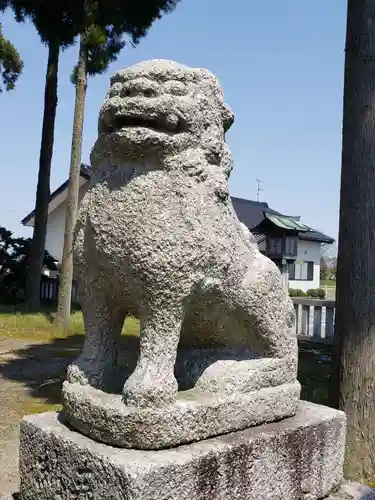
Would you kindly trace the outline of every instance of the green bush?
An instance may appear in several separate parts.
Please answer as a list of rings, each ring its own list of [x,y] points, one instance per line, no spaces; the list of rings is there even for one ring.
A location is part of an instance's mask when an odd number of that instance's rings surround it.
[[[299,289],[294,289],[290,288],[289,291],[289,296],[292,297],[309,297],[314,298],[325,299],[326,295],[326,294],[325,290],[320,288],[318,289],[310,289],[305,292],[303,290]]]
[[[312,298],[316,298],[323,299],[325,298],[326,294],[324,289],[318,288],[320,289],[309,289],[307,292],[308,296]]]
[[[289,289],[289,296],[292,297],[305,297],[308,295],[303,290],[299,289]]]

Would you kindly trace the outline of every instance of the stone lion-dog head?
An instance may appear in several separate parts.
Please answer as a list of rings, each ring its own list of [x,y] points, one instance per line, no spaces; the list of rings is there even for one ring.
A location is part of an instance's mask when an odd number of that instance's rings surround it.
[[[139,63],[115,74],[111,79],[111,84],[99,117],[99,135],[91,156],[91,160],[93,167],[105,158],[116,164],[124,162],[124,157],[142,158],[153,161],[157,160],[160,166],[167,169],[184,168],[192,175],[201,175],[207,166],[219,166],[227,179],[232,168],[232,160],[224,139],[224,135],[234,121],[233,113],[226,104],[218,81],[212,73],[205,69],[195,69],[170,61],[151,60]]]

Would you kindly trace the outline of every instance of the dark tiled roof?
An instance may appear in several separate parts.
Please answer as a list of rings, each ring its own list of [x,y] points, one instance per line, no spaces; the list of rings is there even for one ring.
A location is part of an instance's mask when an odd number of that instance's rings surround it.
[[[247,226],[251,230],[260,224],[265,219],[265,214],[281,216],[285,215],[270,208],[267,203],[247,200],[241,198],[231,197],[233,206],[241,222]],[[310,231],[299,232],[299,238],[305,240],[327,243],[334,243],[334,239],[320,232],[310,228]]]
[[[334,243],[335,241],[334,239],[318,231],[311,229],[310,231],[302,233],[299,234],[299,238],[304,240],[313,241],[330,244]]]
[[[259,202],[235,197],[231,197],[232,203],[237,215],[241,222],[247,226],[250,230],[260,224],[264,218],[264,212],[276,215],[283,215],[273,210],[269,207],[267,203],[263,202]]]

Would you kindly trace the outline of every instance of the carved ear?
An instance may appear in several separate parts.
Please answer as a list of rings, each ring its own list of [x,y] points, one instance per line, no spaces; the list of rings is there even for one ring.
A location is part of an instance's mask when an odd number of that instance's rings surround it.
[[[234,122],[234,115],[231,109],[224,102],[222,109],[222,114],[221,112],[224,130],[225,134],[227,132]]]

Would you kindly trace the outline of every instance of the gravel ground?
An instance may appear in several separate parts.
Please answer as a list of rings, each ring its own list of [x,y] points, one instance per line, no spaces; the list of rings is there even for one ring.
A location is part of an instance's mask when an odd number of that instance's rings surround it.
[[[63,375],[66,367],[75,355],[75,349],[61,355],[59,346],[35,342],[31,344],[21,340],[7,339],[0,339],[0,500],[7,500],[13,497],[9,494],[18,490],[19,481],[18,472],[19,423],[23,415],[46,411],[58,407],[60,379]]]

